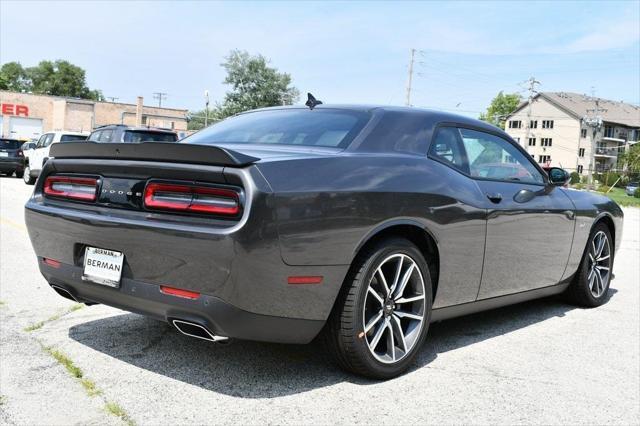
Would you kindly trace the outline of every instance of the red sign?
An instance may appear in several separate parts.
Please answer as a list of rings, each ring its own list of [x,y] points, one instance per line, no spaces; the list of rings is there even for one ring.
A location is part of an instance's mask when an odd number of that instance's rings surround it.
[[[25,105],[10,104],[6,103],[1,103],[1,114],[21,116],[29,117],[29,108]]]

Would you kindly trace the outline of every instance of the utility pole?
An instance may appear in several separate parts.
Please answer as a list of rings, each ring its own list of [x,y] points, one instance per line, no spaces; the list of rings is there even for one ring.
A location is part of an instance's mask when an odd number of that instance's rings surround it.
[[[412,48],[411,50],[409,66],[408,71],[408,80],[406,90],[406,100],[405,105],[407,106],[411,106],[411,93],[412,87],[413,71],[416,49]]]
[[[208,126],[208,122],[209,104],[209,91],[207,90],[204,91],[205,101],[205,120],[204,124],[206,128]]]
[[[529,93],[528,99],[527,114],[527,121],[525,124],[525,137],[522,142],[522,146],[524,147],[528,146],[528,142],[530,133],[531,118],[532,112],[531,112],[534,95],[538,93],[535,89],[536,85],[542,84],[533,77],[526,81],[529,83],[528,91]]]
[[[593,184],[593,171],[595,168],[595,163],[596,139],[598,132],[602,127],[603,122],[601,113],[608,111],[599,107],[599,99],[594,97],[595,91],[592,90],[592,96],[595,102],[595,108],[587,110],[588,116],[583,117],[583,122],[592,129],[590,160],[588,168],[588,184],[591,188]]]
[[[154,92],[153,95],[154,99],[157,99],[158,101],[158,107],[161,108],[162,102],[164,100],[167,98],[167,93],[161,92]]]

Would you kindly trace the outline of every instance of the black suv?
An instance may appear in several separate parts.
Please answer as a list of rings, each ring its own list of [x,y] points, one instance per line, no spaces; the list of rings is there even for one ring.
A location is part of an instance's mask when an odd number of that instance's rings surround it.
[[[24,155],[21,148],[23,141],[15,139],[0,138],[0,173],[11,175],[15,172],[17,177],[20,178],[23,176],[24,168]]]
[[[107,143],[128,143],[151,142],[176,142],[178,138],[177,134],[174,130],[149,127],[136,127],[124,125],[106,125],[96,128],[90,135],[87,141]]]

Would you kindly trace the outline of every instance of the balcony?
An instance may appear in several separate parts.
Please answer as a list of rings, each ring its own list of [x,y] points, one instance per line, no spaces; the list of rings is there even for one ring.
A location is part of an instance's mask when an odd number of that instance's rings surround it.
[[[595,152],[595,156],[598,157],[602,157],[617,158],[617,157],[621,151],[617,148],[597,147]]]

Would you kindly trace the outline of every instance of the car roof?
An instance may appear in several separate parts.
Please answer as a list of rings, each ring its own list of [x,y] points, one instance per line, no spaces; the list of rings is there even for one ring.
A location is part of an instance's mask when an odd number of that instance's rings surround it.
[[[472,126],[495,132],[499,132],[503,135],[508,136],[502,129],[489,123],[463,115],[431,109],[415,107],[379,105],[371,104],[319,104],[314,109],[322,110],[325,109],[341,110],[371,113],[377,111],[398,113],[410,115],[422,115],[428,120],[434,122],[443,122],[454,123]],[[279,106],[263,108],[243,112],[237,115],[247,114],[256,112],[276,110],[304,110],[309,108],[303,105],[293,105],[291,106]]]
[[[95,131],[113,128],[124,128],[125,130],[140,131],[150,131],[157,132],[172,133],[176,133],[176,131],[171,129],[154,127],[142,126],[133,126],[121,124],[110,124],[96,127],[93,131]]]

